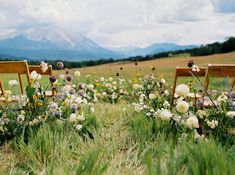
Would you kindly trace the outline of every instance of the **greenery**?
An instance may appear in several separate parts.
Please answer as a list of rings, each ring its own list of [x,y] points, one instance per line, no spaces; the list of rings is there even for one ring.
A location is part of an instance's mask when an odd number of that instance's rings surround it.
[[[136,77],[124,78],[118,76],[112,77],[108,75],[104,77],[100,77],[96,80],[91,80],[88,74],[82,82],[79,71],[63,70],[49,79],[53,84],[52,88],[57,88],[55,97],[46,98],[44,92],[49,89],[44,89],[41,85],[41,76],[35,72],[30,74],[31,85],[26,87],[26,94],[19,97],[20,103],[12,103],[12,99],[17,97],[14,90],[18,87],[17,81],[12,80],[7,83],[10,89],[4,97],[6,101],[0,108],[0,138],[1,142],[0,153],[1,162],[0,167],[0,174],[135,174],[233,174],[235,159],[235,138],[233,134],[235,126],[234,97],[218,91],[211,96],[218,106],[208,103],[196,103],[189,92],[199,93],[201,87],[197,85],[197,79],[178,86],[176,91],[178,98],[172,108],[169,107],[170,89],[166,80],[159,76],[153,69],[145,76],[136,75]],[[198,71],[196,65],[193,65],[191,72]],[[47,64],[41,63],[42,69]],[[123,74],[129,70],[121,70]],[[135,64],[135,68],[141,65]],[[194,119],[189,122],[189,118]]]

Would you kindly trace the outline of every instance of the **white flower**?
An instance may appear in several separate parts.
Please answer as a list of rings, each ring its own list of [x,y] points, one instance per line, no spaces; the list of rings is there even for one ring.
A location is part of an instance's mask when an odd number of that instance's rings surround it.
[[[192,71],[195,72],[200,72],[200,70],[198,66],[194,65],[192,67]]]
[[[172,113],[168,110],[164,110],[160,112],[159,116],[161,119],[162,120],[166,121],[170,121],[170,120],[172,117]]]
[[[69,118],[69,122],[74,123],[77,121],[77,117],[75,113],[72,113]]]
[[[189,108],[189,104],[185,101],[182,101],[178,102],[176,106],[176,110],[181,113],[186,113],[187,112]]]
[[[135,111],[139,113],[140,112],[143,110],[143,107],[139,105],[136,105],[134,108]]]
[[[79,124],[78,125],[77,124],[75,128],[78,132],[79,131],[83,128],[83,126]]]
[[[217,125],[218,127],[218,121],[216,120],[209,121],[208,119],[207,124],[211,129],[214,129]]]
[[[32,71],[30,75],[30,79],[33,80],[40,80],[41,79],[41,75],[36,72],[37,71]]]
[[[170,105],[171,104],[167,101],[164,101],[163,106],[164,108],[168,108]]]
[[[88,102],[86,98],[83,98],[82,103],[87,104]]]
[[[11,80],[7,83],[10,84],[8,85],[12,87],[18,85],[18,84],[17,80]]]
[[[226,102],[228,100],[228,96],[227,98],[226,94],[222,93],[217,99],[217,100],[220,104],[222,102]]]
[[[90,109],[91,112],[94,112],[95,110],[92,106]]]
[[[87,84],[87,88],[90,90],[94,89],[94,85],[93,84],[89,84],[88,86]]]
[[[164,84],[166,83],[166,80],[162,78],[160,81],[163,85]]]
[[[46,63],[43,61],[44,62],[40,62],[42,63],[40,64],[42,72],[46,72],[48,69],[48,63]]]
[[[153,100],[154,99],[156,98],[156,95],[152,93],[149,94],[149,99]]]
[[[198,110],[196,114],[198,116],[200,117],[198,118],[202,118],[207,117],[207,112],[203,110]]]
[[[199,128],[199,122],[197,117],[193,115],[189,116],[189,117],[186,121],[186,126],[190,128],[191,129],[195,128]]]
[[[109,77],[109,80],[110,82],[114,80],[113,79],[112,77]]]
[[[164,93],[164,95],[168,96],[169,95],[169,91],[167,90],[165,90]]]
[[[25,116],[22,114],[20,115],[18,115],[17,119],[17,123],[22,124],[23,124],[24,120],[25,120]]]
[[[184,84],[179,84],[181,85],[178,85],[176,89],[176,93],[180,96],[186,97],[190,91],[189,87],[188,86]]]
[[[178,124],[180,122],[182,117],[178,115],[174,115],[173,117],[173,121],[174,119]]]
[[[136,90],[140,89],[140,85],[138,84],[134,84],[133,87],[134,90]]]
[[[101,77],[100,80],[102,82],[105,80],[104,77]]]
[[[77,120],[80,121],[84,121],[85,119],[84,114],[80,114],[82,115],[78,115]]]
[[[81,75],[80,71],[75,71],[74,74],[76,77],[80,77]]]
[[[228,111],[226,115],[227,116],[231,118],[235,117],[235,111]]]

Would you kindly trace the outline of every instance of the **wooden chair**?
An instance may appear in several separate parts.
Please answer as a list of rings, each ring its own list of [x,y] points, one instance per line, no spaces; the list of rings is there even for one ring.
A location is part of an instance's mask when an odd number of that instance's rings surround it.
[[[40,65],[29,65],[29,72],[31,73],[32,71],[36,71],[37,73],[41,75],[45,75],[52,76],[53,74],[53,70],[51,65],[49,65],[47,70],[45,71],[47,72],[43,72]],[[54,95],[55,93],[55,91],[51,90],[53,91],[46,91],[45,94],[46,97],[50,97]],[[53,85],[51,82],[51,87],[53,87]]]
[[[209,78],[212,77],[221,77],[227,78],[225,77],[231,78],[231,89],[229,90],[232,90],[234,86],[235,82],[235,64],[208,64],[208,67],[206,71],[205,78],[204,88],[204,92],[207,92],[209,84]]]
[[[1,61],[0,64],[0,74],[10,73],[14,73],[18,74],[18,77],[20,85],[21,94],[25,93],[24,92],[24,88],[21,74],[25,74],[27,79],[28,84],[30,84],[29,68],[28,67],[27,61]],[[0,83],[1,95],[4,95],[4,87],[2,82],[0,79]]]
[[[198,72],[192,72],[192,69],[187,67],[176,67],[176,71],[174,81],[172,92],[171,105],[172,106],[174,102],[174,96],[176,88],[177,82],[178,77],[192,77],[193,75],[193,74],[197,76],[198,77],[203,77],[205,76],[206,68],[204,67],[200,67],[200,71]]]

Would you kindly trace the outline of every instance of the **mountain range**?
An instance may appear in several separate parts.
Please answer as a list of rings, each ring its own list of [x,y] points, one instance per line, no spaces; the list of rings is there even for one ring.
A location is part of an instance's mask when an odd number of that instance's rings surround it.
[[[173,51],[183,49],[188,49],[198,47],[194,45],[186,45],[184,46],[171,43],[163,43],[150,45],[149,47],[142,48],[131,46],[120,48],[105,48],[100,46],[96,43],[90,39],[82,35],[78,34],[71,34],[57,28],[51,28],[47,29],[40,29],[19,33],[4,39],[0,39],[0,55],[1,57],[5,55],[9,56],[26,58],[33,59],[53,59],[76,60],[76,61],[83,60],[93,60],[98,59],[117,58],[121,58],[133,56],[141,56],[150,55],[161,52],[168,51]]]

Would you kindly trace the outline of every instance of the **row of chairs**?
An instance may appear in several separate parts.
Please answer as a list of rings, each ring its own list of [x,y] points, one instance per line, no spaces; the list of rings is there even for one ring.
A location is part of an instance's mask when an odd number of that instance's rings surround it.
[[[52,76],[52,72],[53,72],[51,64],[46,71],[47,72],[43,72],[40,66],[30,65],[28,65],[27,61],[4,61],[0,62],[0,74],[13,74],[13,73],[18,75],[19,82],[20,86],[20,91],[22,95],[24,92],[24,86],[23,82],[22,75],[25,75],[27,80],[28,85],[31,85],[30,74],[33,70],[42,75],[45,75]],[[0,77],[0,95],[4,95],[5,93],[5,89],[2,81]],[[48,93],[48,96],[52,96],[54,94],[52,93]]]
[[[204,77],[203,88],[204,96],[208,89],[209,81],[210,77],[216,77],[227,78],[231,78],[230,88],[232,90],[235,84],[235,64],[208,64],[208,66],[206,67],[200,67],[200,71],[198,72],[192,72],[191,68],[185,67],[177,67],[176,70],[173,87],[172,93],[171,106],[173,105],[175,97],[174,95],[175,95],[176,88],[178,77],[190,77],[195,76],[200,77]]]

